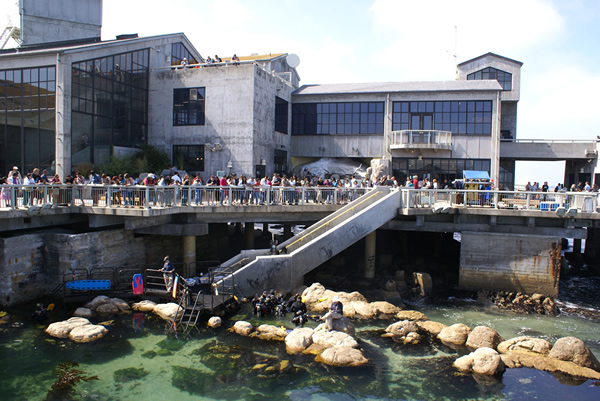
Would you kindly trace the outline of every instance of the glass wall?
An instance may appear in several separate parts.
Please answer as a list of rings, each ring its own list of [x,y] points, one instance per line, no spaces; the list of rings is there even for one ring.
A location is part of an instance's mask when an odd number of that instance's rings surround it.
[[[17,166],[26,173],[37,167],[53,171],[55,158],[55,106],[56,70],[55,66],[44,66],[31,68],[7,70],[0,70],[0,176],[4,176],[13,166]]]
[[[453,134],[464,135],[491,135],[492,109],[492,101],[432,101],[424,102],[393,102],[393,119],[392,130],[434,130],[449,131]]]
[[[173,66],[180,65],[183,58],[186,58],[189,64],[198,64],[198,62],[192,55],[186,47],[181,42],[177,42],[172,44],[171,53],[171,65]]]
[[[490,67],[483,69],[478,71],[467,75],[467,80],[490,80],[495,79],[499,82],[502,87],[504,91],[508,91],[512,90],[512,74],[507,72]]]
[[[138,147],[147,142],[149,58],[149,49],[143,49],[138,51],[119,54],[111,56],[72,63],[72,114],[71,143],[73,168],[83,164],[99,164],[109,161],[114,146],[130,147]]]
[[[196,173],[204,171],[204,145],[173,145],[173,161],[178,168],[186,171],[189,173]]]
[[[416,175],[421,179],[425,177],[430,180],[437,179],[441,186],[446,179],[449,183],[456,179],[462,179],[464,170],[469,170],[486,171],[490,174],[490,160],[486,159],[448,159],[426,158],[421,159],[417,158],[392,158],[392,171],[398,182],[403,185],[408,177]]]
[[[174,89],[173,104],[173,126],[199,125],[205,125],[205,88],[201,87],[199,88],[188,88]]]
[[[292,135],[353,134],[383,134],[384,118],[384,102],[346,102],[342,103],[303,103],[293,104],[292,109]]]
[[[275,131],[287,134],[288,132],[288,115],[289,113],[288,102],[276,96],[275,109]]]

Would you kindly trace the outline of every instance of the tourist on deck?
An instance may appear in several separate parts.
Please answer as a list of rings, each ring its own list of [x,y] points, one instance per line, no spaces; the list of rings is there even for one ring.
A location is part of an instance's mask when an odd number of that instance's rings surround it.
[[[163,272],[163,276],[167,292],[171,291],[173,283],[174,270],[175,270],[173,265],[170,261],[169,257],[168,255],[164,257],[163,262],[164,262],[163,267],[159,271]]]
[[[333,319],[341,319],[343,316],[343,305],[339,296],[334,296],[333,301],[330,307],[329,312],[324,315],[321,320],[325,321],[325,325],[324,330],[328,331],[332,330],[333,326]]]
[[[181,64],[182,68],[187,69],[189,64],[188,59],[184,57],[180,64]]]
[[[22,181],[22,177],[17,166],[14,166],[12,170],[10,170],[7,174],[7,178],[8,176],[11,180],[13,177],[15,172],[17,175],[17,177],[19,181],[19,185]],[[8,182],[11,183],[13,182]]]

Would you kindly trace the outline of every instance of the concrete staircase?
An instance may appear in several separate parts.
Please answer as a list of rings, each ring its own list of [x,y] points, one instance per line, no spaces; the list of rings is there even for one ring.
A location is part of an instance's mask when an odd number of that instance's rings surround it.
[[[277,247],[275,252],[267,249],[243,251],[217,269],[215,276],[219,275],[219,270],[224,273],[217,285],[225,284],[230,280],[234,281],[238,290],[247,297],[271,288],[291,290],[301,277],[377,229],[395,217],[400,206],[400,191],[382,187],[369,192],[323,219]]]

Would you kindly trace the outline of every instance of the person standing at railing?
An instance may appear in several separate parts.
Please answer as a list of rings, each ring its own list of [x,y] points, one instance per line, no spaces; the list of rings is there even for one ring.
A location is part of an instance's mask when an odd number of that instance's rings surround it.
[[[219,180],[216,176],[211,175],[207,181],[207,186],[213,187],[208,190],[207,198],[209,206],[213,206],[214,204],[216,207],[216,204],[219,199],[217,199],[218,197],[218,193],[215,187],[219,186]]]
[[[15,172],[16,172],[18,180],[19,180],[19,185],[22,181],[22,177],[19,171],[19,170],[18,166],[15,166],[7,173],[7,177],[10,179],[14,178],[13,177]]]
[[[224,201],[227,204],[229,197],[229,190],[225,189],[223,189],[229,187],[229,183],[225,175],[223,175],[219,180],[219,186],[221,187],[219,192],[220,194],[220,205],[222,206]]]
[[[134,193],[134,188],[136,184],[132,177],[127,173],[125,173],[124,176],[124,181],[123,186],[124,184],[126,188],[125,203],[125,207],[133,207],[134,205],[135,194]]]
[[[173,283],[174,271],[175,270],[173,265],[170,261],[169,257],[168,255],[164,257],[163,262],[164,262],[163,267],[159,270],[164,273],[163,274],[165,285],[167,292],[170,292],[172,288]]]
[[[194,195],[195,205],[197,206],[202,205],[203,201],[203,198],[204,190],[200,188],[198,188],[194,190]],[[198,187],[204,186],[205,185],[201,176],[197,175],[194,179],[192,185]]]
[[[32,173],[27,173],[27,174],[23,182],[24,187],[25,186],[24,190],[23,205],[27,207],[32,206],[33,200],[33,193],[34,187],[32,186],[36,185],[36,183],[32,176]]]

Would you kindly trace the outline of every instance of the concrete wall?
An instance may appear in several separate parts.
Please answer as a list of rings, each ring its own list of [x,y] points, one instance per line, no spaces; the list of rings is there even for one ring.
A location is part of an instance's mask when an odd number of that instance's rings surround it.
[[[156,70],[151,73],[151,94],[149,109],[149,141],[171,155],[173,145],[220,144],[212,152],[209,146],[205,147],[205,168],[202,174],[205,179],[219,170],[229,173],[228,162],[233,161],[231,171],[239,175],[254,176],[254,165],[261,163],[260,159],[266,159],[268,168],[267,174],[272,173],[274,149],[288,150],[288,161],[290,156],[290,135],[276,132],[274,128],[276,96],[291,102],[291,92],[294,88],[269,72],[254,64],[240,64],[242,65],[213,66],[196,69],[178,70]],[[173,126],[173,90],[177,88],[194,88],[205,87],[205,126]],[[288,126],[291,127],[291,114]]]
[[[529,293],[539,293],[549,296],[557,296],[559,288],[560,261],[561,241],[559,237],[531,235],[462,232],[460,262],[459,284],[461,288],[476,290],[481,289],[495,291],[509,291]]]
[[[4,278],[0,283],[0,305],[11,305],[31,300],[49,294],[63,281],[63,275],[77,269],[89,270],[100,267],[111,267],[115,268],[130,266],[160,267],[164,255],[168,254],[176,261],[181,259],[182,240],[177,237],[136,237],[131,231],[118,230],[78,234],[60,233],[41,233],[0,239],[0,275]]]
[[[22,45],[29,45],[90,38],[100,38],[102,22],[102,0],[20,0],[21,32]]]

